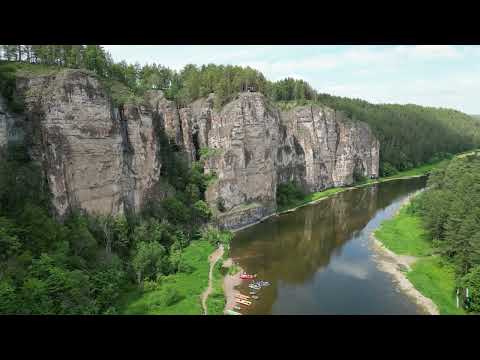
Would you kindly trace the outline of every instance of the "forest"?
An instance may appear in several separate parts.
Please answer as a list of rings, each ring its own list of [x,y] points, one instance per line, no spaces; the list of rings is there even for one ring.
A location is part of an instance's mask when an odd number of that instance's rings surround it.
[[[12,147],[0,157],[0,314],[117,314],[120,297],[129,289],[136,288],[148,290],[146,286],[160,281],[163,276],[183,272],[194,271],[184,260],[183,252],[193,240],[203,239],[215,246],[230,239],[230,233],[203,226],[209,219],[212,213],[204,200],[204,191],[212,177],[203,174],[203,164],[200,160],[190,168],[179,152],[171,146],[164,135],[161,157],[165,160],[165,177],[173,188],[173,195],[158,203],[147,204],[141,213],[115,217],[109,216],[92,216],[73,212],[62,224],[53,218],[49,206],[49,195],[39,167],[31,160],[23,146]],[[178,292],[172,291],[165,295],[168,304],[178,301]]]
[[[411,211],[420,216],[436,253],[454,265],[458,288],[464,289],[462,295],[465,307],[468,311],[479,313],[480,309],[480,153],[454,159],[445,166],[437,169],[430,174],[427,189],[412,202]],[[469,295],[467,300],[465,291],[468,287]]]

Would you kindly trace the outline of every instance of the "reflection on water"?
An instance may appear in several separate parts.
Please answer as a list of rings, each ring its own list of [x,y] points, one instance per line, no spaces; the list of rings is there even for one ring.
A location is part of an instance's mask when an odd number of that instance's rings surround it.
[[[390,217],[399,207],[402,200],[411,193],[425,187],[425,177],[408,180],[393,181],[342,193],[332,198],[322,201],[316,205],[304,207],[295,212],[273,218],[237,233],[233,242],[231,252],[233,258],[248,272],[258,274],[259,278],[270,281],[271,285],[259,291],[260,299],[241,313],[260,314],[417,314],[422,312],[412,302],[396,289],[389,275],[377,270],[369,244],[369,235],[383,219]],[[246,280],[241,286],[242,293],[249,294]]]

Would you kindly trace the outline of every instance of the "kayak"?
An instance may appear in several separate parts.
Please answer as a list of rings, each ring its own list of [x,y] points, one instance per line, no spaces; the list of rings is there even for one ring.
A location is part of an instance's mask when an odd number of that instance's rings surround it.
[[[241,274],[240,277],[242,279],[254,279],[256,276],[257,275],[245,274]]]
[[[236,302],[241,304],[249,306],[250,304],[251,306],[251,302],[246,300],[240,299],[236,299]]]
[[[241,294],[236,294],[235,297],[238,298],[246,300],[247,300],[251,297]]]

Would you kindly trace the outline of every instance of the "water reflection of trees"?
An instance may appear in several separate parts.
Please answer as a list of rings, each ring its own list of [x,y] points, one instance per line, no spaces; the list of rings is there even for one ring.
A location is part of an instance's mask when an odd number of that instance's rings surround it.
[[[238,257],[241,265],[249,271],[258,273],[261,278],[267,279],[272,283],[271,287],[262,290],[265,301],[260,302],[254,312],[259,313],[268,313],[277,295],[277,282],[282,281],[289,284],[299,284],[308,281],[320,269],[326,267],[330,263],[332,256],[341,252],[343,247],[354,235],[365,227],[377,210],[384,208],[403,195],[420,187],[421,181],[401,181],[381,184],[358,190],[344,192],[330,199],[325,200],[314,206],[309,206],[301,209],[296,212],[276,218],[248,229],[239,234],[232,249],[232,256]]]

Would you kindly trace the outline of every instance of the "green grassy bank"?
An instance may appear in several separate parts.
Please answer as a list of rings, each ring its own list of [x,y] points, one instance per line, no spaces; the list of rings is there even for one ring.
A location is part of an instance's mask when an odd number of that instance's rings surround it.
[[[429,164],[419,167],[398,173],[392,176],[375,179],[369,179],[364,182],[350,186],[330,188],[323,191],[311,193],[306,195],[300,199],[294,199],[286,206],[279,206],[278,212],[281,213],[292,211],[297,208],[317,201],[354,188],[359,188],[370,185],[383,182],[425,175],[432,171],[432,170],[445,164],[447,160],[443,160],[433,164]]]
[[[190,272],[181,272],[163,277],[157,284],[150,288],[148,284],[142,289],[135,288],[126,294],[121,303],[121,313],[128,315],[199,315],[203,314],[200,297],[208,285],[208,277],[210,264],[208,259],[210,254],[215,251],[215,246],[205,240],[200,240],[191,243],[182,254],[182,260]],[[208,315],[222,315],[225,305],[225,297],[223,289],[223,281],[224,275],[228,270],[222,267],[224,259],[229,255],[226,249],[224,256],[218,260],[213,270],[212,285],[212,292],[207,300]]]
[[[434,254],[433,249],[426,233],[423,227],[421,218],[417,215],[412,214],[408,210],[408,206],[404,206],[396,216],[391,219],[384,221],[375,233],[375,237],[386,246],[390,250],[396,254],[414,256],[418,258],[406,275],[408,279],[419,292],[433,301],[438,307],[441,314],[464,314],[463,310],[456,307],[456,301],[455,294],[456,286],[453,268],[447,263],[442,260],[439,256]]]
[[[182,258],[184,262],[190,270],[189,272],[181,272],[171,275],[163,277],[157,287],[149,290],[145,289],[143,290],[137,289],[127,294],[123,301],[122,314],[137,314],[156,315],[171,314],[198,315],[202,314],[202,308],[200,298],[202,293],[208,286],[209,263],[208,257],[216,249],[209,241],[202,240],[192,242],[182,253]]]
[[[370,185],[383,182],[409,178],[423,176],[428,174],[434,169],[445,165],[451,160],[446,159],[435,163],[422,165],[422,166],[399,172],[394,175],[385,177],[381,177],[377,179],[368,179],[360,183],[355,184],[351,186],[331,188],[323,191],[311,193],[297,199],[292,199],[287,205],[278,207],[278,212],[279,214],[292,211],[297,208],[317,201],[354,188],[359,188]],[[475,150],[471,150],[456,154],[454,158],[464,157],[465,156],[479,151],[479,149]]]

